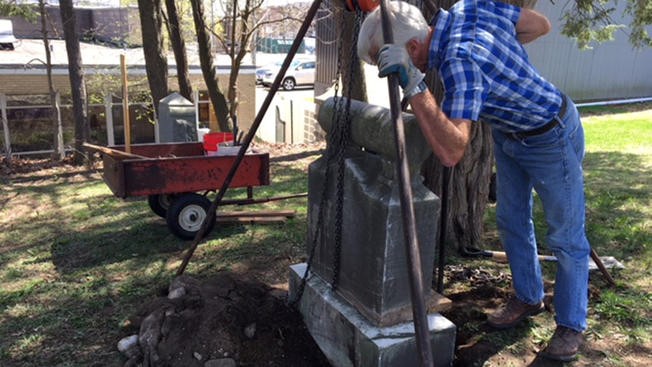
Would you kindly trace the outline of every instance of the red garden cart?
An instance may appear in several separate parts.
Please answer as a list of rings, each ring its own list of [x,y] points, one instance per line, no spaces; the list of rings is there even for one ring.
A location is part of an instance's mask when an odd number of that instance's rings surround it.
[[[225,147],[212,154],[207,154],[201,142],[186,142],[182,143],[136,144],[130,145],[130,153],[124,152],[124,146],[105,147],[88,144],[84,145],[102,153],[103,163],[103,179],[116,197],[123,198],[141,196],[146,197],[153,212],[165,219],[171,232],[182,239],[192,239],[199,230],[206,217],[211,203],[207,195],[223,185],[225,177],[231,168],[238,154],[239,147]],[[253,199],[253,187],[258,186],[269,185],[269,153],[246,152],[230,184],[230,188],[247,187],[247,198],[239,200],[224,200],[221,204],[245,204],[275,200],[271,199],[257,200]],[[210,223],[209,231],[215,223]]]

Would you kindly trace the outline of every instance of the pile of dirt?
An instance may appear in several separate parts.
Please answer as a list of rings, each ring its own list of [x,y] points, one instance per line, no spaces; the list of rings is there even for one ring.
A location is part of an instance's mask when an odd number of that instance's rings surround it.
[[[137,332],[138,340],[125,354],[131,357],[124,366],[133,366],[141,364],[145,366],[283,366],[310,367],[329,366],[327,361],[307,331],[299,313],[286,304],[286,292],[229,272],[221,272],[211,278],[198,280],[184,274],[173,281],[164,295],[143,305],[139,312],[131,320],[131,330]]]

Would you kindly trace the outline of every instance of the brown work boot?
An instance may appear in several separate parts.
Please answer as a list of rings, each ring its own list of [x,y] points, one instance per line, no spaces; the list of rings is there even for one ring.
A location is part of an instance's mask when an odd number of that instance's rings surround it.
[[[504,307],[489,315],[487,321],[490,326],[499,329],[504,329],[513,327],[526,318],[530,316],[536,315],[544,311],[544,306],[543,301],[533,305],[527,304],[519,300],[515,297],[511,297]]]
[[[543,357],[554,360],[566,362],[571,361],[575,359],[578,351],[583,342],[583,333],[563,326],[557,326],[556,330],[547,347],[539,353]]]

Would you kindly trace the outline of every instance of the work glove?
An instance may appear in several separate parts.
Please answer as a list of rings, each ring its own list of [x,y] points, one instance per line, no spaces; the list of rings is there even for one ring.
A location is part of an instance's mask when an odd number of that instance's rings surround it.
[[[378,77],[385,77],[393,73],[398,74],[399,83],[405,94],[411,94],[424,78],[425,74],[415,67],[410,58],[404,46],[389,44],[385,44],[380,50],[377,57],[379,73]]]

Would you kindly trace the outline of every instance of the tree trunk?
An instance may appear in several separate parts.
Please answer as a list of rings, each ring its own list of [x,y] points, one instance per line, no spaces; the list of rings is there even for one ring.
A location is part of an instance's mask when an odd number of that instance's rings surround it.
[[[221,92],[217,83],[217,76],[213,62],[213,58],[210,43],[210,36],[206,28],[204,17],[203,5],[201,0],[191,0],[194,21],[198,44],[198,48],[202,72],[209,94],[210,99],[215,111],[219,126],[220,131],[229,131],[230,125],[228,110],[228,106],[225,97]]]
[[[83,151],[83,142],[87,141],[90,135],[86,106],[86,91],[78,36],[76,32],[76,20],[73,7],[72,0],[60,0],[60,12],[63,25],[64,35],[68,57],[68,65],[73,107],[75,143],[75,149],[73,159],[75,164],[82,164],[84,156],[80,153]]]
[[[447,203],[447,213],[442,213],[446,220],[446,232],[444,236],[445,246],[461,251],[465,248],[482,248],[484,211],[488,200],[489,185],[493,163],[493,145],[490,128],[482,122],[472,124],[471,138],[463,158],[451,171],[449,182],[443,183],[443,177],[444,167],[434,155],[424,163],[422,170],[425,180],[425,185]],[[434,70],[427,73],[427,81],[439,103],[443,96],[443,87],[439,78],[438,71]],[[446,9],[453,5],[456,1],[448,0],[433,1],[436,7]],[[430,10],[425,10],[425,15],[428,20],[434,15]],[[446,185],[447,198],[441,197],[444,185]]]
[[[489,186],[493,167],[493,143],[490,126],[483,121],[473,124],[470,143],[462,160],[453,168],[449,184],[447,184],[448,204],[445,240],[446,246],[462,251],[466,248],[482,248],[483,224],[486,205],[488,201]],[[423,172],[426,186],[438,195],[441,195],[443,186],[442,177],[443,165],[433,156],[423,164]],[[443,89],[436,70],[428,73],[427,79],[438,101],[442,101]],[[521,6],[533,6],[537,0],[511,0],[506,2]],[[448,0],[434,0],[435,5],[446,10],[456,2]],[[431,15],[427,10],[426,19],[431,19]]]
[[[340,56],[342,64],[341,67],[343,86],[342,87],[342,96],[349,96],[353,99],[363,101],[367,100],[363,65],[357,54],[357,36],[359,33],[359,27],[364,19],[357,19],[356,13],[338,7],[336,11],[340,11],[343,16],[343,22],[337,21],[338,34],[345,35],[354,35],[354,37],[343,37],[341,50],[344,54]]]
[[[238,34],[237,29],[239,5],[237,0],[232,0],[231,7],[232,7],[231,22],[230,26],[231,30],[229,36],[230,46],[228,49],[229,56],[231,61],[231,72],[229,76],[229,80],[227,90],[227,96],[229,103],[229,116],[232,121],[237,121],[237,107],[239,103],[237,89],[237,80],[242,60],[246,53],[246,43],[241,42],[247,39],[242,36],[246,36],[244,29],[240,34],[240,38],[237,37]],[[240,20],[243,23],[249,19],[244,18]],[[242,46],[238,48],[238,44]]]
[[[146,72],[152,96],[155,113],[157,113],[159,101],[168,95],[168,85],[167,81],[168,73],[168,68],[167,59],[164,52],[162,34],[161,30],[162,24],[162,12],[160,0],[138,0],[138,5],[141,23],[142,33],[143,48],[146,66]]]
[[[182,38],[177,9],[175,4],[175,0],[165,0],[165,2],[167,13],[167,27],[176,63],[177,76],[180,94],[192,102],[192,89],[188,72],[188,63],[184,39]]]

